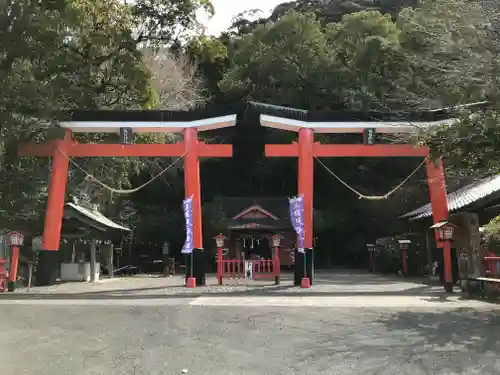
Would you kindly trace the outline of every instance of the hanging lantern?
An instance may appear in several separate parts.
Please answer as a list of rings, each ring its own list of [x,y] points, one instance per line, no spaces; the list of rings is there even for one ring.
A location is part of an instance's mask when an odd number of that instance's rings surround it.
[[[400,248],[402,251],[406,251],[408,250],[411,243],[412,243],[411,240],[401,239],[403,240],[398,240],[399,246],[400,244]]]
[[[276,234],[272,236],[271,235],[270,239],[273,247],[280,247],[281,243],[281,241],[283,238],[284,237],[278,234]]]
[[[366,244],[368,251],[369,252],[374,252],[376,248],[376,245],[374,244]]]
[[[435,224],[429,228],[434,229],[438,232],[437,233],[438,240],[443,241],[449,241],[453,240],[456,226],[453,224],[446,221],[442,221]]]
[[[18,232],[14,231],[8,233],[8,242],[9,246],[22,246],[24,242],[24,235]]]
[[[216,247],[219,248],[223,248],[225,244],[225,239],[226,241],[227,237],[221,234],[220,234],[215,237],[214,238],[216,242]]]

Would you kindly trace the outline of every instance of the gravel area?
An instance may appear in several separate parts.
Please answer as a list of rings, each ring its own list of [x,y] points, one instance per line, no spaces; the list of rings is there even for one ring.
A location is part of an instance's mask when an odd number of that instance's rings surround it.
[[[184,286],[184,280],[183,276],[163,277],[151,275],[141,275],[133,277],[109,279],[104,279],[94,283],[87,283],[69,282],[47,287],[34,287],[29,294],[26,288],[18,289],[14,295],[17,298],[36,295],[66,297],[71,294],[71,298],[96,298],[114,296],[143,295],[182,296],[190,297],[211,294],[228,294],[233,295],[244,294],[281,295],[300,294],[311,295],[318,294],[341,295],[368,294],[372,295],[379,293],[387,295],[387,293],[416,295],[441,292],[441,287],[428,286],[416,281],[409,281],[400,277],[384,277],[363,272],[355,271],[317,272],[315,283],[311,289],[303,289],[293,286],[293,276],[290,272],[282,275],[280,286],[271,281],[224,280],[224,285],[218,285],[216,275],[207,275],[207,286],[189,289]],[[11,298],[12,294],[0,294],[0,298]]]
[[[358,374],[381,375],[459,374],[474,375],[500,374],[500,309],[497,305],[445,296],[439,288],[354,272],[318,275],[318,284],[306,291],[284,285],[282,290],[270,285],[263,290],[257,286],[206,286],[201,296],[178,285],[175,279],[134,278],[73,287],[81,291],[71,293],[69,284],[39,290],[29,296],[25,293],[4,294],[0,300],[0,364],[0,374],[55,375],[63,374],[80,375],[166,374],[263,375],[313,374],[344,375]],[[182,292],[170,295],[165,292],[174,289]]]

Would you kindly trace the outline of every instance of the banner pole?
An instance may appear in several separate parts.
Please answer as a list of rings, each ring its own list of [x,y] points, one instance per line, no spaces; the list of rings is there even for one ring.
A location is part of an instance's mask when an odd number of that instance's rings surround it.
[[[303,251],[304,267],[304,278],[307,278],[307,261],[306,250],[305,248],[303,249],[304,253]]]
[[[190,265],[190,277],[193,278],[193,267],[194,263],[193,259],[194,255],[194,249],[191,250]]]

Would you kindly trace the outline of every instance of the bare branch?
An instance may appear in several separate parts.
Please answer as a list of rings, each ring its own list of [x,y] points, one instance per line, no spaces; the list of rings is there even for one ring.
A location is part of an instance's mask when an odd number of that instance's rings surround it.
[[[163,48],[158,50],[148,48],[143,51],[145,63],[150,70],[152,75],[152,84],[159,98],[159,107],[164,109],[179,110],[190,109],[203,102],[203,98],[201,94],[201,82],[196,76],[196,69],[185,56],[176,57],[169,51]]]

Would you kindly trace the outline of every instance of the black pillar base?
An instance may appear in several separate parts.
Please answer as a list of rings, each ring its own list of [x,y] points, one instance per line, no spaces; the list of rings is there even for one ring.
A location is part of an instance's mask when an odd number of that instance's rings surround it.
[[[294,285],[299,286],[301,285],[301,281],[304,276],[304,257],[306,264],[306,275],[310,280],[310,284],[312,285],[314,281],[314,254],[313,249],[304,249],[305,254],[300,252],[295,248],[295,266],[294,281]]]
[[[14,292],[16,289],[16,282],[10,281],[8,281],[7,286],[7,290],[10,292]]]
[[[448,293],[453,293],[453,282],[445,282],[444,285],[445,291]]]
[[[45,250],[40,250],[39,255],[36,273],[36,286],[50,286],[56,284],[59,268],[59,251]]]
[[[193,276],[196,280],[196,286],[206,286],[206,269],[205,254],[203,249],[193,249],[193,251],[191,254],[187,254],[185,258],[186,260],[186,273],[185,277],[187,282],[187,278]],[[193,265],[193,271],[191,274],[191,264]],[[191,257],[193,257],[193,261],[191,262]]]

